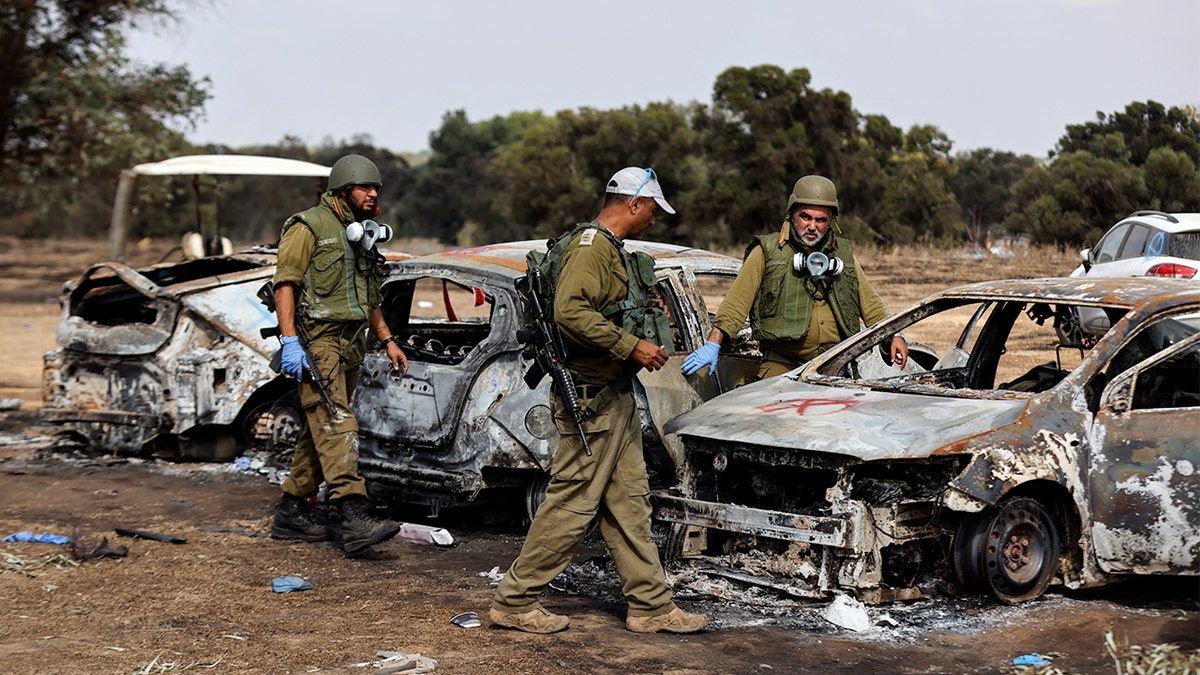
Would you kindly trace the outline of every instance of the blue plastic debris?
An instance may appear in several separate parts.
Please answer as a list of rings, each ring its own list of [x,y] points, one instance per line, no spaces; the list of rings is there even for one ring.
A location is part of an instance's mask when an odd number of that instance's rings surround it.
[[[250,469],[251,465],[251,461],[248,457],[242,456],[238,456],[234,461],[236,468],[240,471],[246,471]]]
[[[1013,665],[1044,666],[1053,664],[1051,663],[1053,662],[1036,653],[1032,653],[1018,657],[1013,660]]]
[[[301,591],[313,589],[313,585],[309,582],[299,577],[293,576],[281,576],[272,580],[272,590],[277,593],[285,593],[295,591]]]
[[[3,538],[3,542],[24,542],[47,543],[59,545],[70,543],[71,539],[65,536],[45,532],[36,535],[30,531],[21,531],[9,535]]]

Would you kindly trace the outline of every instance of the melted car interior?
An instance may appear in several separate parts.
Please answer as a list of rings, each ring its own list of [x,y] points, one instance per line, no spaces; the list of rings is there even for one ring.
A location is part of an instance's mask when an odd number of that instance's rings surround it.
[[[383,290],[383,311],[389,327],[401,340],[401,345],[410,359],[452,365],[460,363],[490,332],[494,295],[484,288],[467,286],[447,278],[428,276],[401,280],[387,284]]]

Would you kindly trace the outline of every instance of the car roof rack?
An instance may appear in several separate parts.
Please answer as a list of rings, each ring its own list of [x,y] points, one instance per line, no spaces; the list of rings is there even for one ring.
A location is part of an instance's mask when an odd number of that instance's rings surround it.
[[[1130,218],[1144,216],[1158,216],[1164,218],[1172,223],[1178,224],[1179,220],[1171,214],[1154,210],[1141,210],[1133,213],[1128,217]]]

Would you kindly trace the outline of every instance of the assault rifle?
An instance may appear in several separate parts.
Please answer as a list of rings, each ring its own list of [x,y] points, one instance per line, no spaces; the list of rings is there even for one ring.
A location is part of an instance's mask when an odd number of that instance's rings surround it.
[[[535,361],[523,377],[530,389],[534,389],[546,374],[550,374],[555,389],[575,421],[580,433],[586,455],[593,456],[582,423],[589,417],[581,404],[572,375],[565,365],[566,352],[559,329],[551,317],[547,316],[542,306],[540,291],[544,282],[539,269],[531,268],[526,277],[515,284],[533,319],[533,328],[517,330],[518,340],[535,348]]]
[[[330,378],[324,377],[316,366],[315,361],[307,347],[310,341],[308,332],[302,321],[296,320],[295,324],[301,340],[300,344],[304,353],[306,366],[300,381],[310,380],[315,384],[322,399],[329,409],[331,415],[335,417],[339,414],[327,388]],[[272,282],[268,281],[257,291],[257,296],[262,304],[274,315],[276,309],[275,300]],[[272,337],[282,338],[281,328],[277,325],[260,329],[260,336],[265,339]],[[281,360],[282,348],[275,353],[270,362],[270,368],[275,372],[281,372],[282,367]]]

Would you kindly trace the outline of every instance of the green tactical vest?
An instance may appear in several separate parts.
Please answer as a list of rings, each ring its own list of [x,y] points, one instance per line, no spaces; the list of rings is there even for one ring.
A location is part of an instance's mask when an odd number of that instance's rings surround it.
[[[314,250],[305,274],[299,310],[301,316],[317,321],[332,322],[354,322],[367,321],[370,309],[380,304],[381,298],[380,290],[381,272],[365,259],[359,261],[355,245],[347,239],[345,226],[354,220],[348,216],[344,222],[339,221],[332,207],[333,196],[326,192],[317,206],[291,216],[283,225],[283,232],[298,222],[304,223],[313,233],[316,240]]]
[[[840,335],[843,339],[857,332],[861,321],[861,311],[855,260],[850,242],[846,239],[830,237],[831,245],[827,242],[822,251],[828,256],[841,258],[845,269],[831,282],[820,282],[803,277],[793,269],[793,256],[800,250],[791,238],[780,248],[777,234],[758,235],[747,248],[746,255],[756,246],[760,246],[764,252],[765,266],[763,278],[751,312],[752,335],[755,339],[769,341],[795,341],[803,338],[808,329],[815,303],[814,294],[826,295]]]
[[[643,252],[629,252],[613,234],[595,222],[577,224],[571,231],[547,242],[547,251],[531,251],[527,256],[527,267],[541,269],[545,287],[537,290],[544,310],[552,316],[554,297],[562,262],[562,257],[571,242],[586,229],[595,229],[607,236],[617,250],[623,262],[629,281],[625,300],[605,307],[600,312],[604,317],[636,337],[647,340],[662,347],[669,353],[674,353],[674,342],[666,312],[653,304],[655,279],[653,258]]]

